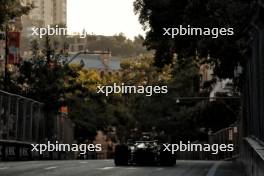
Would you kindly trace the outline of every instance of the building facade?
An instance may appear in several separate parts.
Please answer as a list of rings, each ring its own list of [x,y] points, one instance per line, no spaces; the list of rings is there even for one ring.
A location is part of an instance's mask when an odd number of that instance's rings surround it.
[[[67,22],[67,0],[22,0],[22,4],[32,4],[35,6],[34,7],[29,14],[30,15],[25,16],[25,18],[34,21],[42,21],[42,24],[45,26],[55,24],[66,24]]]
[[[66,25],[67,21],[67,0],[21,0],[22,5],[33,4],[34,8],[32,9],[28,15],[23,15],[22,18],[22,23],[23,29],[21,32],[21,56],[26,58],[30,56],[31,55],[30,48],[30,41],[32,37],[32,27],[47,27],[47,25]]]
[[[53,24],[67,24],[67,0],[54,0],[53,3]]]

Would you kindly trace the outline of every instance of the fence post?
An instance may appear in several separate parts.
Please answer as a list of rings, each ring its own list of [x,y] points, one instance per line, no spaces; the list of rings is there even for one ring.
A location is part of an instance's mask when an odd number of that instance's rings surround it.
[[[36,122],[36,128],[35,133],[36,133],[35,137],[35,141],[37,141],[38,143],[39,139],[39,130],[40,116],[40,105],[39,105],[35,108],[37,108],[36,111],[36,115],[35,120],[36,118],[35,124]]]
[[[23,105],[23,117],[22,117],[23,119],[22,132],[23,130],[22,139],[23,140],[25,141],[26,137],[26,117],[27,105],[26,107],[27,103],[26,100],[24,100]]]
[[[19,116],[19,102],[20,98],[17,98],[16,107],[16,120],[15,124],[16,122],[15,136],[15,140],[19,139],[18,138],[18,130]]]
[[[7,139],[9,139],[9,130],[10,116],[10,111],[11,101],[11,97],[9,94],[7,100],[8,101],[7,105],[8,104],[7,108],[8,106],[7,111],[5,111],[7,118],[6,127],[7,131],[6,129],[7,132],[6,137],[7,135]]]
[[[29,130],[28,128],[29,132],[29,140],[32,141],[32,130],[33,124],[32,126],[33,120],[33,108],[34,102],[31,102],[30,105],[30,119]]]

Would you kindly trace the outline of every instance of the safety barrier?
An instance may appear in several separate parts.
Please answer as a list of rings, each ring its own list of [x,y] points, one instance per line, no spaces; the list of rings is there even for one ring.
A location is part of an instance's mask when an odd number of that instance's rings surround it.
[[[235,151],[221,151],[220,150],[218,154],[212,154],[212,151],[208,152],[209,151],[191,151],[177,152],[177,159],[190,160],[231,160],[237,157],[239,152],[238,150],[239,146],[238,144],[239,140],[238,127],[230,127],[221,130],[215,133],[213,133],[208,135],[208,142],[200,142],[198,141],[192,144],[210,144],[210,146],[216,144],[219,146],[222,144],[233,144],[234,150]]]
[[[44,138],[44,128],[43,124],[44,121],[43,104],[39,102],[18,95],[12,94],[2,91],[0,91],[0,140],[12,140],[32,142],[38,142],[39,140]]]
[[[0,160],[26,160],[34,158],[34,153],[30,153],[31,143],[36,143],[44,139],[45,135],[45,125],[43,109],[43,104],[37,101],[24,97],[6,92],[0,90]]]

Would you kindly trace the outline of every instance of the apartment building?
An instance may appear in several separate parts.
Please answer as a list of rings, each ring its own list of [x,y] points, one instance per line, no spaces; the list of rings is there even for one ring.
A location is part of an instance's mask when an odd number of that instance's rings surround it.
[[[25,19],[33,21],[42,21],[42,24],[45,26],[55,24],[66,24],[67,22],[67,0],[22,0],[22,3],[25,4],[32,4],[36,7],[26,16],[24,16],[24,20]]]
[[[33,4],[35,8],[32,9],[28,15],[23,15],[22,18],[22,23],[23,29],[21,32],[21,55],[22,57],[26,57],[30,56],[30,43],[32,36],[32,27],[47,27],[47,25],[51,25],[64,24],[66,25],[67,21],[67,0],[21,0],[21,3],[25,5],[28,4]]]

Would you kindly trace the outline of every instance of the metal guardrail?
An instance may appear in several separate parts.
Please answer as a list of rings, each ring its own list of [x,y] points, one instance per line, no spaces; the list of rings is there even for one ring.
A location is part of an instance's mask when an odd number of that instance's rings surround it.
[[[239,152],[239,138],[238,127],[236,126],[234,127],[229,127],[221,130],[215,133],[209,135],[209,143],[212,144],[216,144],[220,145],[223,144],[233,144],[234,147],[234,151],[228,152],[220,152],[219,155],[215,155],[212,159],[220,160],[223,159],[227,160],[228,159],[232,159],[237,157]]]
[[[193,151],[177,152],[177,159],[190,160],[230,160],[236,158],[238,155],[238,149],[239,145],[238,144],[239,140],[238,127],[230,127],[221,130],[215,133],[209,134],[208,137],[208,142],[194,142],[194,144],[210,144],[211,146],[214,144],[218,144],[219,147],[222,144],[233,144],[234,148],[234,151],[228,152],[230,151],[221,151],[220,150],[218,154],[212,154],[212,152],[202,151]]]

